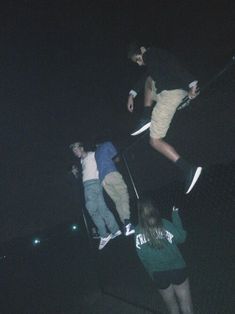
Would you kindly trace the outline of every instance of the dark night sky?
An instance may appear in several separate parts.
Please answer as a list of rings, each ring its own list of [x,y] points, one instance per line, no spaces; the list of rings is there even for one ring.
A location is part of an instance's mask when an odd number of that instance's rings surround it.
[[[71,209],[64,208],[68,197],[61,181],[72,159],[67,148],[69,143],[84,136],[88,137],[105,128],[111,128],[115,134],[127,136],[130,125],[130,117],[127,113],[125,103],[128,90],[135,77],[141,71],[126,61],[126,47],[130,40],[137,39],[145,43],[169,48],[179,56],[197,76],[205,80],[234,53],[234,4],[230,1],[101,1],[37,1],[23,0],[9,1],[1,4],[1,66],[1,141],[4,179],[2,185],[5,196],[1,210],[1,235],[3,240],[29,233],[38,228],[42,229],[76,216],[74,205],[70,200]]]

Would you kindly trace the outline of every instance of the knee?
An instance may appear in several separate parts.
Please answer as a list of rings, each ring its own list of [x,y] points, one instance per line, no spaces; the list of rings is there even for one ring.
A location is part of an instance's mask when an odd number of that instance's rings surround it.
[[[89,212],[90,216],[94,217],[92,216],[96,215],[97,211],[97,207],[93,202],[89,201],[87,201],[86,204],[87,211]]]
[[[151,77],[147,77],[146,81],[145,82],[145,90],[152,90],[152,78]]]
[[[151,136],[149,142],[152,147],[156,149],[159,148],[162,142],[163,141],[159,138],[160,139],[156,138],[153,138]]]

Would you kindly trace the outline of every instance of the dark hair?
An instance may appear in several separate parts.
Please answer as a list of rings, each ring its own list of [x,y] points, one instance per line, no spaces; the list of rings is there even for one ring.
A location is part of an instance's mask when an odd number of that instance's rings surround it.
[[[79,147],[83,147],[84,151],[87,152],[91,151],[95,151],[95,146],[93,142],[94,141],[89,140],[85,140],[81,142],[79,141],[80,142],[75,142],[69,145],[69,148],[73,150],[73,148],[77,146]]]
[[[162,219],[157,205],[155,200],[150,193],[146,193],[142,195],[138,201],[137,205],[138,209],[138,215],[139,223],[141,230],[145,237],[149,245],[152,247],[159,248],[157,249],[163,248],[164,244],[163,238],[164,240],[165,238],[165,229],[163,228]]]
[[[141,54],[141,46],[140,44],[136,42],[133,42],[129,44],[128,47],[127,53],[128,59],[130,59],[135,55]]]

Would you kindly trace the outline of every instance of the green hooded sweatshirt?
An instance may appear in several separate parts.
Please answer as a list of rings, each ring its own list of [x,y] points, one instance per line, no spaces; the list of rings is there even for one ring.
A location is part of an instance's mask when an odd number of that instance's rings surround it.
[[[163,227],[165,236],[161,233],[156,233],[156,237],[160,238],[163,244],[162,248],[151,247],[148,242],[149,242],[141,231],[141,229],[139,225],[136,226],[135,231],[135,241],[137,254],[150,276],[153,277],[153,272],[165,271],[170,270],[178,269],[186,267],[185,262],[177,246],[177,244],[185,242],[186,236],[186,232],[183,228],[181,219],[177,211],[172,211],[172,222],[162,218]]]

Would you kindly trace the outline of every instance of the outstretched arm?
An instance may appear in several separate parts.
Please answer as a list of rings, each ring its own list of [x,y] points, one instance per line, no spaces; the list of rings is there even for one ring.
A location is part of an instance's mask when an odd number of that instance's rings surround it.
[[[186,232],[183,227],[181,219],[178,212],[180,210],[174,206],[173,205],[172,212],[172,224],[170,232],[172,232],[174,236],[174,239],[175,243],[182,243],[185,241],[187,233]]]

